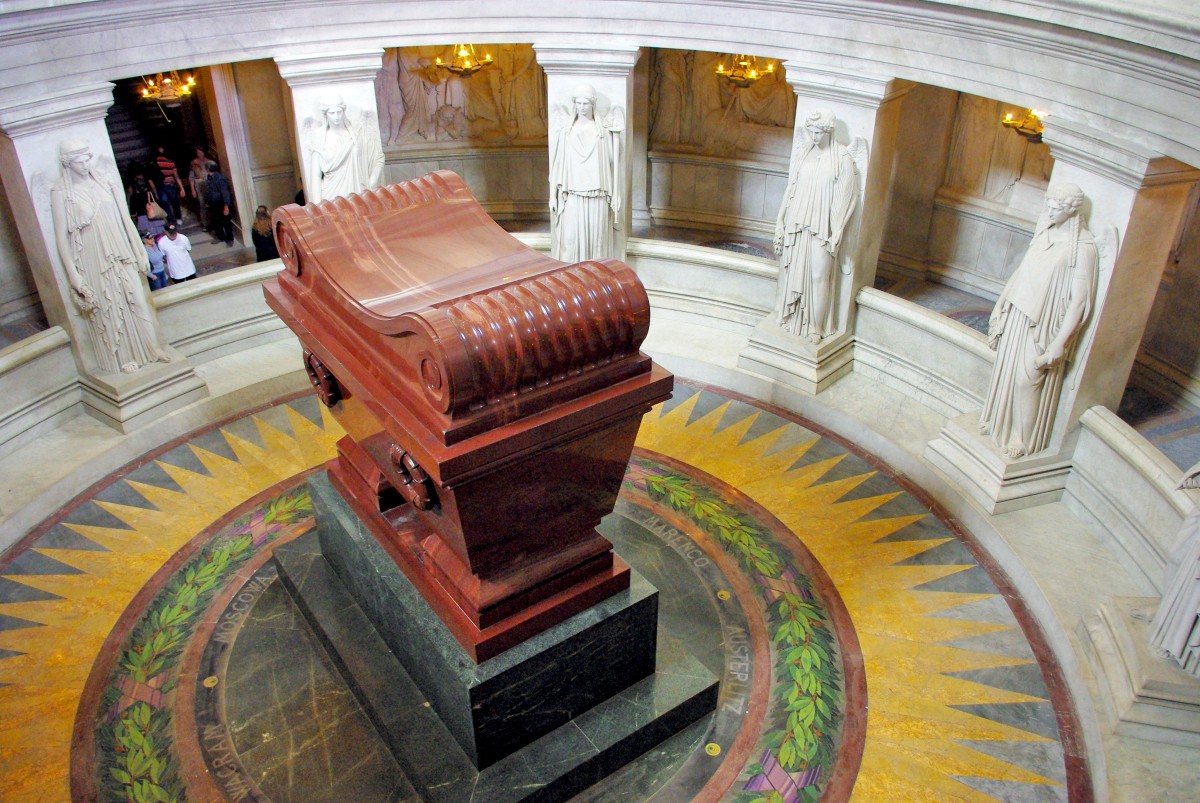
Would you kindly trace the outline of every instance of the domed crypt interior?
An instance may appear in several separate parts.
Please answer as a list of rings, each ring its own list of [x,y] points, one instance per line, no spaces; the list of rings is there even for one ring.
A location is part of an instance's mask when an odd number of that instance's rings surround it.
[[[1200,457],[1200,14],[1167,1],[561,2],[550,11],[519,2],[83,2],[7,4],[0,12],[0,375],[11,406],[0,417],[0,788],[3,800],[927,800],[1188,800],[1200,781],[1200,680],[1196,673],[1200,491],[1188,486]],[[657,657],[717,678],[715,704],[636,749],[600,743],[655,701],[608,699],[574,741],[558,730],[480,770],[448,735],[420,689],[347,678],[347,658],[311,627],[286,570],[317,525],[310,482],[337,453],[344,425],[314,391],[299,340],[264,299],[263,286],[286,268],[277,257],[255,261],[255,210],[317,199],[310,144],[334,96],[355,137],[378,135],[385,186],[448,170],[460,176],[483,210],[533,254],[560,254],[553,147],[585,86],[613,157],[611,256],[631,266],[649,299],[650,327],[640,349],[675,377],[672,397],[645,413],[614,509],[597,529],[658,595]],[[226,244],[187,179],[179,217],[200,277],[145,294],[159,356],[105,367],[93,308],[78,290],[60,201],[75,170],[125,201],[137,169],[151,174],[159,145],[187,178],[197,147],[229,181],[232,242]],[[1090,283],[1039,416],[1040,441],[1014,451],[986,430],[1005,349],[988,332],[1042,239],[1063,184],[1083,193],[1072,219],[1073,254],[1092,255]],[[790,252],[779,231],[820,119],[851,199],[834,246],[825,329],[797,329],[785,320]],[[1168,625],[1184,637],[1174,653],[1158,636]]]

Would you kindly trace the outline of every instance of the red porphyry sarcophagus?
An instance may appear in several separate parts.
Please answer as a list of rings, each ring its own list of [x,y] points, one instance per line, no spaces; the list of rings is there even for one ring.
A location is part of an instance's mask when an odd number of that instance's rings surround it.
[[[629,570],[594,527],[614,506],[643,413],[670,395],[674,377],[639,351],[649,326],[649,304],[644,288],[630,267],[612,258],[566,265],[525,246],[490,219],[457,175],[443,170],[422,178],[312,205],[280,207],[273,220],[285,270],[263,286],[268,304],[300,338],[313,385],[347,433],[329,467],[330,479],[457,639],[477,661],[491,657],[628,587]]]

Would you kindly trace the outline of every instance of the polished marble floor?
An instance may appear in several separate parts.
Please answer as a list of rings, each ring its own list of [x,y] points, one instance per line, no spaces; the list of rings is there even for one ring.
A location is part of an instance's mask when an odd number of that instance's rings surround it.
[[[662,648],[688,649],[722,679],[718,710],[579,797],[583,799],[838,800],[1088,800],[1092,794],[1063,680],[1016,593],[971,540],[885,467],[792,416],[717,391],[679,383],[674,398],[646,416],[618,509],[602,525],[618,551],[660,588]],[[253,800],[410,800],[413,790],[275,579],[271,552],[314,526],[303,479],[330,456],[341,431],[313,397],[304,395],[225,422],[143,458],[87,491],[0,559],[0,800],[134,799]]]

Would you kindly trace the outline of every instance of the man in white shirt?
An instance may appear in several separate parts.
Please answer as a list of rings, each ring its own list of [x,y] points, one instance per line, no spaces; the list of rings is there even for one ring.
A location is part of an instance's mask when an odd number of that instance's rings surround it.
[[[177,225],[173,222],[168,222],[164,228],[164,236],[159,240],[158,244],[166,259],[167,272],[174,284],[196,278],[196,268],[190,254],[192,246],[187,236],[177,231]]]

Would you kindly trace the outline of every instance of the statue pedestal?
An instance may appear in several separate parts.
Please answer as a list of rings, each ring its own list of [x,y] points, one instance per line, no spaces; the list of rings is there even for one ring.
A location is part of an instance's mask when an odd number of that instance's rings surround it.
[[[1109,727],[1118,732],[1139,738],[1195,748],[1200,747],[1200,681],[1179,667],[1171,657],[1159,656],[1149,642],[1148,622],[1153,616],[1159,600],[1148,598],[1116,598],[1079,623],[1077,634],[1087,653],[1089,664],[1098,687],[1098,698],[1103,702],[1102,714]]]
[[[745,347],[739,355],[737,366],[814,395],[824,390],[852,370],[853,348],[853,337],[845,332],[836,334],[814,345],[806,338],[788,333],[773,324],[773,314],[760,321],[751,334]]]
[[[146,425],[162,415],[208,396],[208,388],[182,354],[167,345],[163,349],[172,359],[166,363],[151,363],[132,373],[86,374],[81,376],[84,406],[88,413],[123,433],[129,433]]]
[[[476,664],[324,475],[316,475],[309,485],[318,522],[317,532],[275,552],[282,580],[420,795],[431,800],[494,799],[564,798],[581,790],[715,708],[718,680],[689,654],[657,654],[657,590],[635,573],[629,588],[496,657]]]
[[[978,434],[978,412],[973,411],[948,420],[938,438],[928,444],[924,457],[974,500],[984,510],[993,515],[1059,500],[1065,487],[1072,462],[1060,453],[1049,450],[1033,455],[1015,459],[1005,457],[987,435]]]

